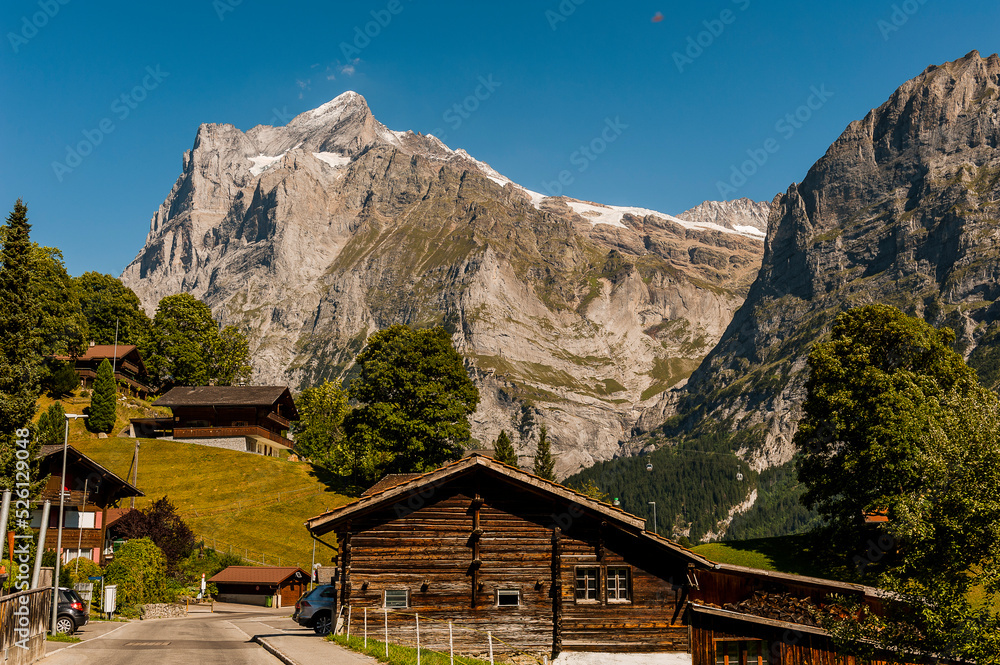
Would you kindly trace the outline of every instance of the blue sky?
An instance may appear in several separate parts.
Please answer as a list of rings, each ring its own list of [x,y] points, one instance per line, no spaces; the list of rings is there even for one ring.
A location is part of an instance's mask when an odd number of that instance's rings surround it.
[[[441,133],[452,148],[463,148],[527,188],[606,203],[639,206],[676,214],[705,200],[745,196],[764,201],[799,179],[848,124],[882,103],[898,86],[930,65],[956,59],[975,49],[986,55],[1000,51],[1000,7],[995,1],[948,3],[938,0],[807,2],[744,0],[608,2],[601,0],[545,0],[493,3],[402,0],[266,3],[256,0],[85,3],[81,0],[7,0],[0,9],[3,40],[0,49],[0,203],[5,215],[19,196],[28,204],[35,241],[62,249],[71,274],[94,270],[118,275],[143,245],[150,218],[171,189],[201,122],[229,122],[244,130],[258,124],[279,124],[350,89],[364,94],[377,118],[393,129]],[[758,162],[745,181],[732,173],[755,155]],[[84,156],[67,152],[83,143]]]

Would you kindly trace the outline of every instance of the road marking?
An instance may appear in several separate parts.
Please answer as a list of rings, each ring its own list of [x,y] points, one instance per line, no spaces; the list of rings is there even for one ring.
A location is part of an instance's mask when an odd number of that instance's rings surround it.
[[[134,642],[128,642],[123,646],[132,647],[138,647],[161,646],[167,646],[171,643],[168,641],[136,641]]]

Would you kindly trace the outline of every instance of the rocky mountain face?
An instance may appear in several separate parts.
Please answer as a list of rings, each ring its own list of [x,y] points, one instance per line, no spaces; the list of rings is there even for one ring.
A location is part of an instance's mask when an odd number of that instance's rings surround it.
[[[955,62],[931,67],[898,89],[882,106],[851,124],[799,184],[794,184],[773,202],[761,272],[722,338],[682,390],[659,413],[669,418],[665,431],[712,420],[734,431],[753,431],[755,442],[739,452],[758,470],[788,462],[794,451],[790,441],[799,417],[807,370],[805,360],[813,344],[826,333],[837,313],[849,307],[875,302],[892,304],[935,325],[947,325],[957,330],[960,348],[987,383],[997,384],[1000,351],[1000,136],[1000,58],[973,53]]]
[[[756,202],[744,197],[733,201],[707,201],[679,215],[683,220],[719,225],[743,233],[752,234],[758,231],[762,239],[766,233],[768,218],[770,210],[770,202]]]
[[[489,446],[502,428],[515,431],[525,411],[550,429],[560,477],[598,460],[614,456],[643,412],[688,377],[723,334],[757,274],[763,249],[763,204],[744,201],[699,207],[686,220],[645,209],[615,207],[527,191],[461,150],[453,151],[431,135],[391,131],[375,120],[361,95],[347,93],[281,127],[258,126],[244,133],[231,125],[209,124],[200,127],[193,149],[184,154],[183,172],[153,218],[145,246],[121,276],[151,312],[165,295],[186,291],[207,302],[221,323],[238,325],[250,334],[257,382],[305,386],[346,375],[369,334],[394,323],[447,326],[481,391],[482,402],[473,419],[473,435]],[[514,437],[525,462],[534,451],[534,440]]]

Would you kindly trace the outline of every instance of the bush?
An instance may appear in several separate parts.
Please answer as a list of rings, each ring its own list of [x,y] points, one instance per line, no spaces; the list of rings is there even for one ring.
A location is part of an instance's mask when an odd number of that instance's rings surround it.
[[[100,566],[88,558],[83,557],[79,557],[70,561],[62,569],[66,571],[70,587],[78,583],[90,583],[89,577],[94,576],[102,576],[104,573]]]
[[[43,377],[42,384],[48,395],[54,398],[60,398],[70,395],[80,384],[80,379],[71,364],[64,362],[56,362],[46,368],[48,373]]]
[[[112,562],[108,565],[105,577],[106,584],[118,584],[117,594],[119,606],[125,607],[148,603],[164,602],[167,595],[166,561],[162,551],[148,537],[129,541],[120,547]]]

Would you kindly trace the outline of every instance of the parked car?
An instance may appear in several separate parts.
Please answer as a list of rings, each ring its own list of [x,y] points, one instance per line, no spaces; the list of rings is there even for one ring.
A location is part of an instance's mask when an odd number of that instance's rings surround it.
[[[333,611],[336,604],[336,586],[331,584],[323,584],[316,587],[302,596],[295,604],[293,619],[300,625],[313,628],[317,635],[325,635],[331,632],[333,628]]]
[[[59,588],[59,602],[57,606],[57,616],[55,628],[57,633],[71,634],[88,623],[89,617],[86,604],[74,589]]]

